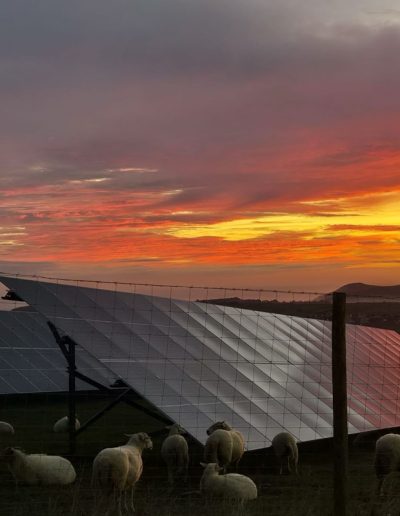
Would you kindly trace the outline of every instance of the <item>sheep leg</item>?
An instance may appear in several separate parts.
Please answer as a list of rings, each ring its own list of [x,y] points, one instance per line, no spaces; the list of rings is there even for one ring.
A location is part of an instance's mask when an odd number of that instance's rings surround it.
[[[101,491],[97,490],[95,492],[94,514],[94,516],[96,516],[99,514],[104,514],[104,516],[107,516],[109,512],[108,507],[110,502],[109,497]],[[103,512],[104,508],[107,510],[104,513]]]
[[[238,516],[239,514],[243,514],[244,510],[244,500],[242,500],[244,499],[240,500],[236,508]]]
[[[104,496],[104,498],[105,504],[104,502],[105,509],[104,516],[109,516],[107,515],[112,514],[113,510],[116,505],[116,495],[115,490],[111,491],[111,492]],[[99,504],[100,512],[100,516],[102,513],[102,503]],[[102,497],[99,499],[102,500]]]
[[[108,497],[107,509],[105,515],[106,516],[113,513],[113,510],[115,506],[115,500],[114,496],[109,496],[111,497]],[[101,515],[101,512],[100,513]]]
[[[97,492],[96,492],[94,497],[93,512],[93,516],[96,516],[98,511],[99,503],[99,498],[101,498],[97,496]]]
[[[298,475],[298,471],[297,464],[296,460],[292,457],[291,462],[292,465],[291,470],[292,472],[294,469],[295,474]]]
[[[378,479],[376,493],[377,496],[381,496],[382,493],[381,493],[383,481],[384,477],[382,476]]]
[[[132,487],[130,491],[130,507],[132,512],[135,512],[134,501],[134,487]]]
[[[123,506],[124,513],[128,513],[129,509],[128,504],[128,491],[125,489],[121,494],[121,498],[123,502],[122,504]]]
[[[122,498],[123,494],[121,490],[114,489],[113,494],[113,505],[116,509],[117,513],[118,516],[122,516]]]
[[[173,486],[174,482],[173,472],[172,469],[171,465],[168,465],[168,482],[171,487]]]

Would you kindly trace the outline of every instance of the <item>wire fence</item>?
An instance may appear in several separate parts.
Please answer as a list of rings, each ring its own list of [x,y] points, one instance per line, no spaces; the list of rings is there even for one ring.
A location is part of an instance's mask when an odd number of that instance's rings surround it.
[[[44,453],[68,456],[78,473],[74,485],[57,488],[33,486],[9,490],[14,481],[5,467],[0,472],[3,484],[0,514],[27,514],[28,499],[31,514],[95,514],[98,496],[91,485],[92,460],[101,449],[124,444],[127,434],[146,432],[154,439],[153,451],[143,452],[144,469],[134,497],[139,514],[227,514],[243,510],[224,501],[217,506],[205,502],[199,490],[208,427],[221,420],[243,435],[246,449],[237,471],[253,479],[258,489],[258,498],[247,505],[245,514],[328,514],[336,511],[333,501],[335,455],[332,451],[335,421],[332,376],[332,294],[279,290],[123,283],[2,275],[0,279],[5,286],[0,308],[0,419],[14,425],[15,434],[2,434],[3,445],[21,446],[28,453]],[[400,428],[400,336],[397,330],[400,297],[347,297],[346,355],[347,363],[347,428],[350,440],[349,471],[346,481],[348,514],[400,514],[400,505],[388,480],[383,492],[391,491],[386,497],[375,495],[377,481],[374,468],[374,447],[377,437]],[[167,470],[161,455],[161,445],[167,434],[165,424],[177,422],[187,431],[190,463],[187,483],[181,480],[171,487],[168,483]],[[280,461],[271,445],[273,438],[284,431],[296,439],[299,453],[298,474],[288,471],[287,457],[280,476]],[[53,423],[69,414],[64,434],[54,432]],[[82,426],[75,432],[74,413]],[[388,477],[396,485],[396,471]]]

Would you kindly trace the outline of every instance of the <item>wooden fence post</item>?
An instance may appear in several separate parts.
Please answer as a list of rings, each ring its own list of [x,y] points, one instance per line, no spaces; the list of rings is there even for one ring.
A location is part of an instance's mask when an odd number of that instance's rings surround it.
[[[347,394],[346,345],[346,294],[341,292],[333,292],[332,320],[332,377],[333,399],[333,442],[334,464],[334,516],[345,516],[347,508],[348,488],[348,453]]]

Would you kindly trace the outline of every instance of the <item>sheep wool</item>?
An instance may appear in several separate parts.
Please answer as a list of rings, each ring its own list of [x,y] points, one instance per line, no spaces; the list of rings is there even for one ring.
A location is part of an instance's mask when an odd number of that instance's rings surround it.
[[[375,450],[375,457],[374,462],[375,472],[378,479],[378,491],[380,491],[383,479],[390,473],[400,469],[400,435],[391,433],[382,436],[376,441]]]
[[[131,510],[134,511],[133,500],[133,488],[142,475],[143,468],[142,453],[144,449],[152,449],[152,442],[148,434],[142,432],[137,434],[128,435],[129,439],[125,445],[112,448],[105,448],[98,453],[93,462],[92,483],[93,486],[101,489],[101,494],[99,498],[100,504],[102,498],[106,498],[105,502],[109,504],[113,502],[113,495],[116,495],[116,499],[118,514],[121,514],[121,509],[122,497],[124,497],[125,506],[127,506],[127,494],[130,493],[130,498]]]
[[[1,453],[0,458],[6,462],[16,482],[31,485],[65,485],[73,483],[76,478],[76,473],[72,464],[66,459],[62,457],[43,454],[26,454],[21,450],[9,447]]]
[[[224,472],[226,472],[227,467],[232,465],[237,469],[240,460],[244,452],[244,439],[242,434],[234,429],[224,421],[217,422],[208,428],[207,433],[209,436],[206,442],[204,453],[204,461],[207,463],[217,463],[224,468]]]
[[[200,481],[200,490],[203,496],[213,498],[221,498],[228,500],[235,501],[242,505],[245,501],[257,499],[257,488],[252,479],[244,475],[232,473],[221,475],[219,474],[222,468],[215,463],[208,463],[210,464],[200,463],[205,468]]]
[[[272,441],[272,447],[274,451],[275,455],[279,462],[279,474],[283,473],[284,466],[286,466],[289,473],[293,471],[297,474],[298,472],[297,465],[298,467],[298,449],[297,445],[296,440],[292,434],[285,432],[281,432],[274,437]]]
[[[14,435],[15,433],[15,431],[13,427],[10,423],[4,421],[0,421],[0,436],[3,435]]]
[[[186,440],[182,434],[187,432],[178,424],[173,424],[169,429],[169,434],[163,442],[161,449],[161,455],[167,466],[168,474],[168,482],[172,487],[178,479],[181,478],[186,482],[187,478],[189,459],[188,445]]]
[[[53,431],[56,433],[65,433],[69,431],[69,418],[70,417],[66,416],[56,421],[56,422],[53,427]],[[75,430],[78,430],[80,427],[80,423],[78,419],[76,417],[75,424]]]

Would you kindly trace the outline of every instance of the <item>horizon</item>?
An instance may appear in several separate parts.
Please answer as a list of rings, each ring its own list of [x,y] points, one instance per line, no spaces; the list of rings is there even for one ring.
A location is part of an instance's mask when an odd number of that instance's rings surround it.
[[[318,2],[241,0],[140,0],[133,5],[123,0],[96,0],[63,2],[47,0],[37,4],[7,0],[0,6],[4,29],[0,35],[5,80],[0,87],[0,98],[5,107],[0,124],[2,158],[0,172],[0,268],[4,273],[76,278],[84,280],[232,288],[329,292],[349,283],[400,285],[400,189],[399,94],[400,10],[394,0],[366,0],[356,6],[337,0],[327,5]]]

